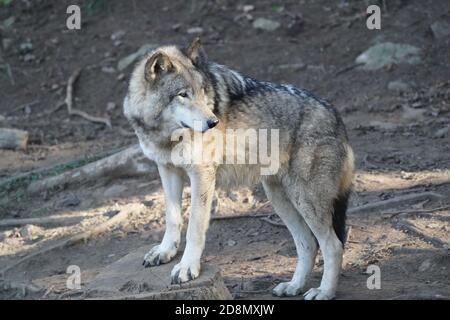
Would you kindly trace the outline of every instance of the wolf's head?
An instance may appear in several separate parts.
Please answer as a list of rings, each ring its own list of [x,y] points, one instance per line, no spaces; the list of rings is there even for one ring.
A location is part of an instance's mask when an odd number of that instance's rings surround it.
[[[169,133],[179,128],[184,127],[203,132],[216,126],[220,120],[213,114],[214,100],[214,93],[205,73],[207,62],[199,39],[197,37],[187,49],[183,49],[173,46],[160,47],[142,59],[136,66],[131,76],[128,94],[124,102],[124,114],[129,119],[133,126],[144,130],[163,130]]]

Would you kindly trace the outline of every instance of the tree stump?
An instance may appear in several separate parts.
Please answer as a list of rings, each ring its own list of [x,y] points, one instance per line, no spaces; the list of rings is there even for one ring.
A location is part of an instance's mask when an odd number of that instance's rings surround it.
[[[171,285],[170,280],[170,273],[175,264],[179,262],[180,258],[167,264],[146,268],[142,267],[143,256],[152,246],[145,246],[127,255],[108,266],[95,277],[88,285],[85,297],[89,299],[112,299],[125,300],[129,299],[146,300],[216,300],[233,299],[225,285],[218,269],[212,265],[203,264],[199,278],[189,282],[178,285]]]

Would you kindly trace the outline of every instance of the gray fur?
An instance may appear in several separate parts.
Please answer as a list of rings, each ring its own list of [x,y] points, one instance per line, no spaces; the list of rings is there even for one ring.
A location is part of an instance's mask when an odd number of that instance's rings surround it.
[[[160,47],[137,64],[130,81],[129,91],[124,102],[124,112],[134,128],[145,154],[166,171],[162,177],[164,187],[179,189],[180,182],[173,182],[176,176],[181,180],[190,182],[192,187],[192,211],[188,229],[186,250],[180,263],[172,273],[172,278],[178,283],[197,277],[200,270],[200,256],[204,246],[204,233],[208,226],[212,195],[215,187],[225,187],[262,182],[269,199],[293,235],[300,259],[293,278],[290,282],[281,284],[273,290],[276,295],[294,295],[304,292],[305,284],[312,267],[318,243],[324,255],[325,268],[321,286],[310,290],[305,294],[305,299],[329,299],[334,297],[343,253],[342,237],[336,234],[333,222],[345,223],[345,207],[341,205],[339,212],[334,211],[335,200],[347,194],[351,187],[353,175],[353,154],[348,142],[344,125],[336,110],[329,104],[309,92],[290,85],[282,85],[246,77],[222,65],[208,61],[199,43],[193,43],[187,51],[174,47]],[[223,132],[227,129],[268,129],[275,128],[280,130],[280,168],[274,176],[259,176],[259,165],[210,164],[174,166],[169,155],[175,143],[170,140],[171,132],[182,127],[175,115],[180,108],[201,119],[219,118],[217,129]],[[145,259],[155,261],[155,255],[164,257],[156,262],[167,262],[177,250],[179,236],[172,226],[166,240]],[[165,210],[168,219],[179,221],[179,209],[169,209]],[[189,90],[189,101],[176,95],[181,90]],[[177,207],[170,200],[166,190],[166,206]],[[154,66],[155,56],[161,61],[161,66]],[[344,215],[338,219],[333,219],[333,214]],[[206,137],[210,134],[209,130],[204,133]],[[177,245],[173,246],[173,237]]]

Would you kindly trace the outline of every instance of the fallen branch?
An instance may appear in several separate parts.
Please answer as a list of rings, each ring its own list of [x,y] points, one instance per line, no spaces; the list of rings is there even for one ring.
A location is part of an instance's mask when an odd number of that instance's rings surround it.
[[[38,100],[34,100],[34,101],[24,104],[21,105],[12,109],[12,110],[7,113],[7,115],[10,115],[16,112],[17,111],[22,110],[27,107],[31,107],[41,102]]]
[[[450,209],[450,205],[446,205],[448,206],[443,206],[436,208],[425,209],[409,210],[403,210],[394,212],[392,211],[383,212],[382,215],[388,215],[387,219],[388,218],[391,219],[397,216],[402,215],[402,216],[412,214],[416,215],[420,215],[424,213],[430,213],[438,211],[442,211],[445,210]],[[429,217],[433,217],[431,216],[426,216]]]
[[[389,208],[414,201],[419,201],[427,199],[433,198],[437,200],[440,200],[444,198],[444,196],[440,194],[432,192],[422,192],[424,193],[411,194],[403,195],[405,196],[396,197],[386,200],[376,202],[352,208],[348,210],[348,214],[359,214],[368,213],[379,210]]]
[[[33,178],[50,175],[51,172],[60,171],[60,168],[73,167],[73,164],[82,162],[87,163],[96,161],[124,150],[124,148],[119,148],[121,149],[111,151],[111,150],[92,157],[87,157],[76,159],[50,166],[39,168],[34,170],[19,174],[15,176],[1,180],[0,181],[0,188],[4,188],[8,189],[14,188],[14,185],[21,184],[28,185]]]
[[[16,268],[19,265],[31,259],[58,249],[63,249],[84,241],[85,242],[109,230],[111,227],[116,226],[126,220],[131,212],[123,210],[112,217],[105,222],[98,225],[90,230],[81,233],[59,242],[53,245],[44,248],[26,256],[12,264],[6,267],[0,271],[0,277],[5,278],[6,273],[12,269]]]
[[[134,145],[126,149],[110,156],[88,164],[82,167],[65,172],[59,175],[50,177],[30,183],[27,189],[28,193],[35,194],[57,187],[64,187],[70,184],[83,183],[106,178],[110,179],[128,176],[137,176],[147,174],[154,176],[158,175],[156,165],[143,155],[139,145]]]
[[[230,219],[249,218],[255,218],[268,217],[272,215],[273,214],[239,214],[235,215],[217,216],[213,216],[212,215],[211,220],[226,220]]]
[[[36,218],[14,219],[4,219],[0,220],[0,227],[3,228],[14,227],[18,227],[28,225],[37,225],[47,227],[51,227],[64,226],[71,225],[79,223],[85,219],[98,216],[97,214],[93,215],[81,214],[83,215],[65,215],[45,217]]]
[[[58,110],[64,103],[67,107],[68,115],[76,115],[81,117],[89,121],[98,123],[102,123],[106,125],[110,128],[112,127],[110,120],[108,118],[92,116],[85,112],[74,108],[73,105],[73,97],[74,85],[76,81],[77,81],[82,70],[81,68],[77,68],[74,72],[69,78],[67,85],[66,92],[66,97],[63,103],[59,104],[57,107]]]
[[[436,237],[429,236],[425,234],[410,223],[406,221],[398,221],[394,226],[394,228],[399,230],[404,231],[412,235],[413,236],[417,237],[424,241],[429,243],[438,248],[442,248],[448,246],[448,243],[447,243]]]

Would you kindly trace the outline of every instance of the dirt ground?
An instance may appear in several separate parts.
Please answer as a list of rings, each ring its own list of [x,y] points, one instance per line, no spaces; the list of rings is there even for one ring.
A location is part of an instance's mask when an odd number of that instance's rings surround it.
[[[80,223],[54,227],[31,225],[20,227],[0,227],[0,270],[24,259],[4,275],[5,280],[31,284],[45,289],[45,294],[0,286],[0,299],[59,299],[80,297],[66,287],[68,265],[78,265],[82,272],[82,285],[86,284],[106,266],[138,247],[161,240],[164,228],[164,204],[160,181],[146,177],[97,181],[29,196],[22,185],[4,188],[3,181],[28,171],[64,163],[58,170],[70,169],[68,162],[78,163],[102,153],[137,143],[122,113],[122,104],[131,67],[117,71],[118,60],[138,50],[144,44],[184,44],[195,35],[190,28],[199,27],[209,58],[257,78],[293,84],[310,90],[333,103],[343,116],[356,157],[357,173],[351,207],[428,192],[442,195],[413,199],[363,213],[348,213],[349,230],[337,299],[448,299],[450,295],[450,234],[450,39],[436,39],[430,27],[436,20],[450,21],[449,0],[389,0],[382,12],[382,30],[367,30],[364,1],[206,1],[105,1],[95,0],[79,1],[83,11],[81,30],[66,30],[66,7],[78,1],[37,0],[33,1],[13,0],[9,6],[0,6],[0,38],[3,44],[0,61],[0,126],[28,130],[30,137],[28,151],[0,150],[0,219],[38,218],[59,215],[86,215]],[[242,214],[243,218],[213,219],[208,234],[203,261],[219,266],[228,288],[236,299],[270,299],[273,285],[292,276],[296,263],[295,248],[287,229],[279,225],[276,216],[270,216],[271,224],[258,215],[274,213],[259,186],[252,189],[219,191],[219,208],[216,214],[221,216]],[[379,41],[410,44],[420,48],[422,61],[417,64],[393,64],[376,71],[363,70],[354,65],[355,57]],[[89,230],[123,209],[130,212],[128,221],[87,242],[28,258],[32,254],[80,232]],[[90,114],[111,119],[112,128],[67,114],[66,106],[55,108],[65,97],[65,87],[71,73],[82,66],[82,72],[75,89],[75,107]],[[378,265],[381,271],[381,290],[369,290],[366,285],[368,265]],[[280,22],[281,26],[273,32],[252,28],[252,20],[262,17]],[[323,261],[318,257],[310,286],[316,286],[320,280]],[[401,91],[387,89],[392,81],[406,83],[411,88]],[[188,208],[189,188],[184,193],[184,211]],[[243,5],[253,4],[255,8],[244,15]]]

